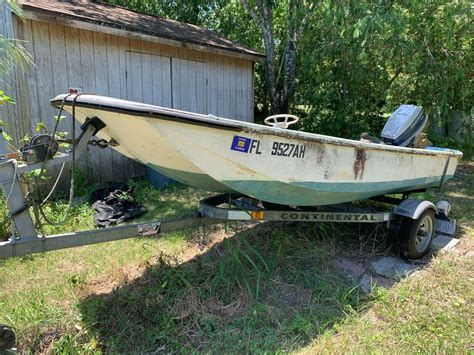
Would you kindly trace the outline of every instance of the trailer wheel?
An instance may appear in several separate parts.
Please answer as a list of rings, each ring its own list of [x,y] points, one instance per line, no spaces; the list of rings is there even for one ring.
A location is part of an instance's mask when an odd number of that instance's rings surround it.
[[[403,218],[401,227],[401,249],[403,256],[412,259],[419,259],[427,253],[429,252],[434,237],[435,229],[435,215],[433,209],[429,209],[423,212],[419,218],[415,220],[410,218]]]
[[[13,348],[15,345],[16,339],[14,331],[9,327],[4,325],[0,325],[0,353],[1,353],[6,350]]]

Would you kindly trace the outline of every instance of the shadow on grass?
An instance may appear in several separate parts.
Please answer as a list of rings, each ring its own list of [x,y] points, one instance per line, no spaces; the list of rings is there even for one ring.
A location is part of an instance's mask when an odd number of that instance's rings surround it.
[[[89,292],[78,305],[90,336],[97,340],[101,349],[107,352],[183,352],[192,351],[215,352],[269,352],[297,350],[323,334],[335,329],[342,320],[366,308],[370,299],[362,293],[357,284],[344,278],[333,269],[333,261],[342,254],[351,255],[363,263],[377,255],[398,255],[398,245],[386,236],[383,229],[360,225],[300,224],[267,223],[257,225],[247,230],[238,231],[231,237],[216,244],[206,252],[185,263],[164,254],[158,256],[139,277],[104,294]],[[433,199],[446,198],[454,202],[453,215],[468,222],[472,212],[472,182],[469,178],[474,170],[473,166],[468,164],[460,168],[457,176],[441,192],[431,191],[421,197]],[[187,190],[171,202],[150,209],[150,215],[175,213],[177,201],[182,207],[182,212],[187,212],[197,204],[198,197],[189,200]],[[143,195],[143,200],[151,197]]]
[[[141,276],[105,294],[89,293],[79,304],[84,323],[105,352],[150,352],[158,350],[168,352],[192,351],[219,352],[289,351],[299,348],[330,329],[349,314],[359,311],[368,300],[357,286],[334,272],[331,265],[338,248],[331,241],[333,231],[330,225],[280,224],[258,224],[247,230],[236,231],[235,235],[216,244],[206,252],[185,263],[163,254],[156,257],[156,262],[149,265]]]

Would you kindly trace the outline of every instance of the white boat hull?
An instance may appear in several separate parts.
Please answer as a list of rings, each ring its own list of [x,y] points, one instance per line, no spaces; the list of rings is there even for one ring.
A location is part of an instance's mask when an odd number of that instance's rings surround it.
[[[189,185],[212,191],[230,192],[235,191],[261,200],[285,205],[316,206],[352,201],[386,194],[411,191],[439,185],[443,181],[452,177],[462,153],[454,150],[433,150],[408,148],[368,143],[259,125],[158,107],[97,96],[85,95],[77,99],[76,118],[82,122],[88,117],[97,117],[107,125],[99,133],[100,137],[106,139],[114,138],[119,144],[118,151],[151,167],[171,178]],[[52,100],[57,107],[64,95]],[[71,112],[70,102],[65,108]]]

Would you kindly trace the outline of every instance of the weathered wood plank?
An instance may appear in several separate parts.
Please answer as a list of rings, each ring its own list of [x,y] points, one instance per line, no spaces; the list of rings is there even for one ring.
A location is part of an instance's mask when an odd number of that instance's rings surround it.
[[[80,33],[78,29],[68,27],[64,27],[65,44],[66,55],[65,56],[66,67],[68,82],[68,88],[78,88],[83,89],[82,71],[81,62]],[[64,123],[70,133],[72,129],[72,120],[68,117]],[[74,123],[76,127],[75,132],[77,138],[80,133],[80,126],[78,122]],[[82,158],[78,165],[84,168],[87,162],[87,158]]]
[[[217,70],[217,96],[216,94],[217,99],[216,103],[217,107],[217,113],[219,116],[228,117],[227,112],[227,108],[224,107],[224,98],[225,94],[224,89],[224,59],[223,57],[219,57],[216,62]]]
[[[231,104],[232,75],[231,70],[232,63],[232,59],[225,57],[223,61],[224,65],[224,72],[223,70],[224,78],[224,91],[223,106],[226,113],[226,117],[233,119],[235,118],[235,108]]]
[[[121,98],[121,76],[125,77],[125,73],[121,71],[120,62],[120,55],[119,38],[108,34],[106,37],[107,66],[108,74],[107,76],[108,80],[108,90],[109,96],[116,98]],[[123,176],[123,171],[122,167],[123,161],[122,155],[113,149],[109,149],[111,150],[110,160],[109,164],[112,177],[111,180],[118,180],[118,176]]]
[[[161,60],[161,86],[162,102],[163,106],[172,108],[172,87],[171,58],[163,56]]]
[[[107,51],[106,34],[95,32],[93,34],[94,57],[95,79],[95,92],[100,95],[109,96],[108,74]],[[107,182],[113,180],[113,173],[110,168],[110,162],[112,158],[111,148],[102,149],[95,147],[91,147],[91,158],[97,162],[93,173],[94,180]]]
[[[186,78],[186,82],[187,80],[186,86],[188,89],[188,94],[185,106],[187,111],[194,112],[198,112],[198,96],[197,77],[198,67],[197,62],[193,60],[189,60],[187,63],[188,72]]]
[[[40,114],[39,101],[38,90],[37,81],[38,83],[36,61],[34,46],[34,40],[33,29],[31,20],[26,20],[24,24],[24,33],[25,47],[30,54],[32,58],[34,64],[26,69],[25,74],[28,94],[27,98],[28,104],[28,117],[24,118],[28,120],[28,125],[30,128],[30,133],[34,132],[35,122],[40,121]]]
[[[54,117],[55,111],[49,104],[50,99],[54,96],[53,85],[53,75],[51,57],[50,42],[49,23],[35,22],[33,24],[35,58],[36,62],[38,91],[40,120],[45,123],[49,130],[53,129],[55,122]]]
[[[141,54],[142,84],[143,96],[142,98],[143,102],[149,104],[155,104],[154,100],[153,85],[153,67],[152,65],[154,56],[149,54]]]
[[[252,85],[251,80],[252,80],[251,76],[254,74],[251,71],[251,63],[249,62],[243,61],[243,81],[242,85],[243,95],[243,105],[242,109],[244,116],[245,121],[250,122],[252,121],[252,112],[251,110],[252,106],[250,98]]]
[[[196,82],[197,100],[197,112],[204,114],[208,114],[207,103],[207,64],[201,61],[202,62],[197,62]]]
[[[248,81],[249,81],[247,97],[248,101],[248,105],[247,106],[249,111],[248,112],[248,121],[250,122],[254,122],[254,107],[255,103],[254,84],[255,80],[254,73],[254,63],[250,61],[248,71]]]
[[[235,115],[236,119],[245,121],[243,114],[242,104],[244,96],[244,91],[242,87],[242,77],[243,73],[242,68],[242,64],[240,60],[236,59],[234,65],[233,71],[234,77],[233,81],[234,83],[234,88],[233,99],[235,107]]]
[[[30,68],[21,69],[23,68],[15,68],[17,78],[16,83],[16,99],[17,103],[18,115],[17,119],[20,131],[19,133],[21,138],[28,134],[31,130],[29,119],[30,114],[29,111],[29,96],[26,75],[26,70]],[[24,31],[24,25],[23,21],[19,21],[18,19],[14,19],[14,34],[15,38],[19,39],[24,40],[25,36]]]
[[[209,113],[214,115],[218,115],[218,107],[217,103],[218,93],[218,63],[215,59],[208,56],[207,68],[208,72],[208,84],[207,88],[208,96],[207,101],[208,99],[208,109]]]
[[[95,93],[96,89],[95,84],[96,84],[95,77],[95,62],[94,55],[93,36],[93,32],[84,30],[79,30],[80,56],[80,61],[82,77],[83,91],[87,93]],[[100,164],[100,161],[96,162],[92,157],[91,148],[87,146],[87,153],[84,157],[87,159],[86,174],[87,179],[92,178],[94,169],[98,168],[96,163]]]
[[[53,96],[60,94],[67,93],[69,85],[68,78],[68,70],[66,60],[66,49],[65,28],[62,26],[50,26],[50,38],[51,58],[52,68],[54,68],[52,72],[53,86]],[[70,130],[70,120],[65,119],[60,123],[59,128],[62,131]]]

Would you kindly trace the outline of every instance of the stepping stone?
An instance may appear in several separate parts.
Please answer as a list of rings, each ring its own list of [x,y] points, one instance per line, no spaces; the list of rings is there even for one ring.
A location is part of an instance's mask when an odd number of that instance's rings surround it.
[[[400,259],[393,257],[382,257],[370,264],[375,273],[382,276],[396,280],[398,280],[414,272],[417,268],[416,266],[408,263]]]
[[[362,276],[360,282],[362,289],[365,293],[369,293],[372,292],[372,291],[375,286],[379,287],[388,288],[394,285],[395,281],[394,280],[379,276],[374,276],[367,272]]]
[[[448,251],[452,249],[458,244],[460,240],[456,238],[453,238],[445,236],[439,235],[433,241],[432,246],[435,250],[439,250]]]
[[[363,274],[365,270],[360,264],[356,263],[344,258],[337,258],[334,263],[335,266],[344,273],[345,273],[354,278],[357,278]]]

